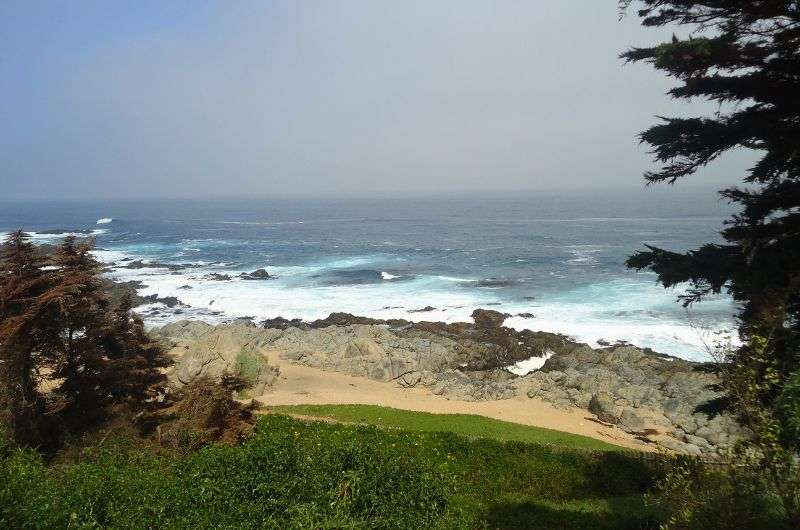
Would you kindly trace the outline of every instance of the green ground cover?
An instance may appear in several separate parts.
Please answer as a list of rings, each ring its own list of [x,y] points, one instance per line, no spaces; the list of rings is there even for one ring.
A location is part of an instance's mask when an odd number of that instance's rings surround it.
[[[646,463],[618,452],[577,450],[519,442],[469,438],[450,433],[301,421],[274,413],[260,419],[254,435],[241,446],[212,445],[183,457],[135,444],[129,439],[109,438],[101,448],[85,450],[80,458],[69,463],[46,465],[34,451],[14,449],[0,440],[0,528],[519,528],[651,528],[656,521],[641,499],[657,475]]]
[[[378,406],[354,404],[356,405],[297,405],[272,407],[273,411],[324,418],[330,418],[341,422],[369,424],[385,428],[394,428],[430,432],[450,432],[469,437],[484,438],[503,441],[516,441],[541,444],[552,444],[565,447],[603,451],[618,451],[620,447],[596,439],[555,430],[503,421],[476,415],[458,414],[436,414],[404,410]]]

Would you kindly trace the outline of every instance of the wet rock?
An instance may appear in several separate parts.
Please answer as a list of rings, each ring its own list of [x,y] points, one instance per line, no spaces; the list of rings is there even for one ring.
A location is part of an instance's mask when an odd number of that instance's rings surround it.
[[[508,315],[497,311],[492,310],[476,309],[471,315],[476,326],[480,328],[494,328],[501,327]]]
[[[240,278],[247,280],[268,280],[273,278],[266,270],[262,268],[263,269],[258,269],[250,273],[241,273]]]
[[[429,312],[434,311],[437,309],[435,307],[429,306],[424,307],[424,308],[408,310],[407,312],[410,313],[414,313]]]

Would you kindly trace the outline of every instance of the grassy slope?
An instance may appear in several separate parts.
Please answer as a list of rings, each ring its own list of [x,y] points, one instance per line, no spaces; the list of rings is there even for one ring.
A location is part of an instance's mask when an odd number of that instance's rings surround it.
[[[450,433],[416,431],[300,421],[276,414],[261,418],[255,435],[240,447],[211,446],[183,458],[138,447],[129,440],[108,439],[102,448],[91,450],[77,463],[47,468],[31,451],[17,451],[0,442],[0,527],[62,528],[66,527],[157,528],[432,528],[631,529],[654,528],[654,519],[643,504],[642,495],[653,483],[654,471],[644,463],[616,451],[579,451],[529,443],[468,438]]]
[[[343,422],[368,424],[386,428],[393,428],[429,432],[450,432],[469,437],[543,444],[551,444],[569,448],[588,449],[602,451],[620,450],[620,447],[596,439],[555,430],[507,422],[475,415],[457,414],[436,414],[403,410],[372,405],[296,405],[271,407],[273,411],[324,418],[330,418]]]

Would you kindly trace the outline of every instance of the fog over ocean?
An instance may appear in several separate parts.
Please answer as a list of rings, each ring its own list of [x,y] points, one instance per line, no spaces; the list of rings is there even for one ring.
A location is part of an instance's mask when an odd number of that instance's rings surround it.
[[[734,306],[725,295],[684,310],[675,300],[680,292],[659,287],[652,273],[630,271],[623,266],[627,255],[647,243],[674,250],[686,250],[715,239],[729,210],[713,193],[668,188],[613,192],[553,192],[513,195],[437,195],[334,198],[313,198],[5,203],[0,206],[0,232],[21,227],[34,233],[36,242],[56,242],[64,235],[41,232],[65,230],[94,231],[100,260],[116,264],[108,274],[119,280],[140,280],[145,286],[139,293],[176,297],[186,306],[171,309],[157,303],[138,308],[150,326],[190,317],[216,322],[236,317],[317,319],[337,310],[379,318],[452,321],[465,321],[476,307],[489,308],[514,315],[505,323],[516,328],[559,332],[590,343],[621,340],[688,359],[706,359],[704,341],[713,340],[712,331],[733,328]],[[274,278],[267,280],[244,280],[238,275],[263,268]],[[187,267],[123,268],[134,260]],[[214,273],[232,278],[228,280],[211,279]]]

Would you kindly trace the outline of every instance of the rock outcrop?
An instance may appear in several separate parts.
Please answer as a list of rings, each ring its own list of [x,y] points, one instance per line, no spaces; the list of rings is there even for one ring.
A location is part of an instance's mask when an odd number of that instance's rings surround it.
[[[263,349],[258,330],[254,325],[241,322],[227,326],[214,326],[198,321],[182,321],[163,327],[158,334],[168,349],[168,354],[175,359],[175,363],[167,374],[169,382],[174,386],[179,388],[204,377],[219,382],[225,374],[237,375],[248,383],[246,394],[256,397],[261,395],[272,386],[279,374],[278,368],[269,364],[267,352]]]
[[[449,399],[471,401],[507,399],[518,396],[542,399],[561,409],[580,408],[596,416],[597,421],[614,425],[647,441],[681,452],[701,455],[720,453],[746,433],[730,415],[708,416],[697,408],[720,395],[713,387],[719,382],[711,367],[678,359],[622,344],[596,350],[557,334],[513,330],[502,326],[506,314],[480,309],[473,314],[474,323],[409,322],[404,320],[379,320],[337,312],[322,320],[307,322],[277,318],[265,322],[261,328],[246,320],[218,326],[186,321],[168,325],[153,332],[171,347],[178,361],[168,377],[177,384],[184,384],[201,375],[217,377],[224,372],[249,374],[256,395],[270,387],[278,371],[267,362],[268,355],[278,355],[284,360],[326,370],[333,370],[408,387],[420,386]],[[540,370],[519,377],[503,369],[519,361],[548,354],[549,358]]]
[[[698,410],[704,404],[721,396],[715,388],[719,381],[711,367],[649,352],[632,346],[616,346],[596,350],[582,344],[571,351],[560,351],[547,360],[541,369],[519,379],[516,383],[518,388],[530,397],[543,399],[561,408],[587,408],[601,421],[608,423],[674,450],[695,454],[715,453],[730,446],[733,441],[747,434],[730,414],[711,416]]]
[[[273,278],[266,270],[262,268],[263,269],[258,269],[250,273],[244,272],[240,274],[240,278],[246,280],[268,280]]]

